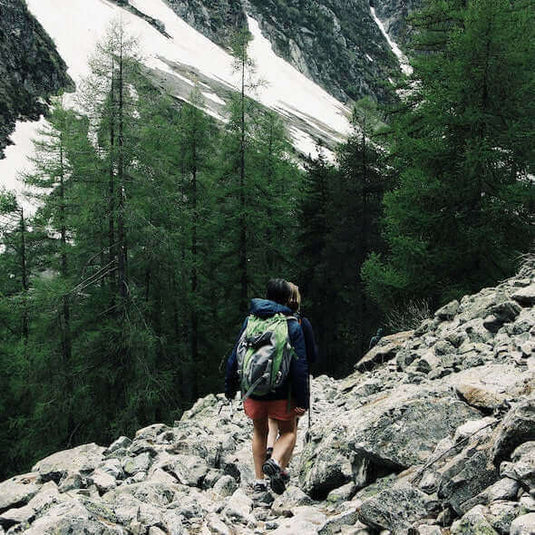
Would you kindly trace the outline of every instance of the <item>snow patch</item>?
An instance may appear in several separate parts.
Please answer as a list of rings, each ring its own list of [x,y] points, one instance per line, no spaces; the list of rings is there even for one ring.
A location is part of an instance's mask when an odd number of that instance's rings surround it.
[[[110,24],[114,21],[122,21],[128,34],[139,40],[145,64],[169,78],[175,78],[183,93],[174,95],[187,101],[189,97],[189,89],[196,80],[197,73],[203,77],[204,96],[208,99],[206,112],[219,119],[225,96],[216,90],[221,87],[239,90],[240,82],[238,73],[233,71],[233,57],[186,23],[162,0],[130,0],[130,4],[142,13],[159,21],[165,26],[165,36],[145,20],[107,0],[26,0],[29,9],[54,41],[58,51],[68,66],[68,73],[77,85],[90,74],[89,59],[95,51],[96,44],[103,39]],[[297,149],[306,154],[316,154],[315,135],[339,142],[350,133],[349,109],[274,53],[270,43],[262,34],[258,22],[249,16],[248,23],[253,37],[249,52],[257,67],[258,77],[267,82],[252,97],[270,108],[281,111],[290,120],[291,126],[289,130]],[[46,122],[42,119],[39,123],[19,122],[12,138],[14,145],[6,148],[4,160],[0,160],[0,184],[20,192],[25,189],[16,176],[28,168],[28,159],[34,152],[31,140],[36,138],[38,131]],[[65,106],[75,107],[75,95],[64,95]],[[307,130],[315,132],[312,136]]]
[[[392,40],[387,32],[385,27],[381,20],[377,16],[376,11],[374,7],[370,6],[371,13],[374,20],[383,34],[389,45],[394,53],[398,59],[402,72],[406,75],[412,74],[413,70],[408,61],[407,57],[403,53],[397,44]]]
[[[201,92],[204,97],[218,104],[222,105],[226,105],[226,102],[213,93],[206,92],[202,91],[204,92]]]
[[[32,140],[38,137],[38,132],[44,128],[47,123],[42,117],[39,121],[33,122],[28,122],[20,121],[16,123],[16,127],[10,138],[14,144],[9,146],[4,150],[5,158],[0,161],[0,188],[5,188],[15,192],[26,213],[33,213],[37,207],[34,201],[25,196],[29,191],[25,184],[20,180],[19,175],[33,170],[33,164],[28,158],[34,154],[34,148]]]

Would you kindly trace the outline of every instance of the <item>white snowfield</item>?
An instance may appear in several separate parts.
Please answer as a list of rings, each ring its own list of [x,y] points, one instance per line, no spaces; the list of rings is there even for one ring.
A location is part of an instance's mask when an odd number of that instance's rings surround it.
[[[89,59],[98,41],[103,39],[107,29],[112,22],[121,21],[129,34],[137,38],[146,64],[171,93],[181,99],[188,100],[194,81],[200,81],[205,100],[205,108],[208,113],[224,120],[225,106],[230,91],[239,89],[239,74],[233,70],[233,59],[230,54],[191,27],[171,10],[164,0],[130,0],[130,4],[142,13],[159,21],[165,26],[165,35],[144,19],[107,0],[26,0],[28,7],[54,41],[59,53],[68,65],[68,73],[76,83],[89,74]],[[278,111],[287,121],[296,149],[305,154],[316,155],[316,146],[319,139],[328,145],[341,141],[350,133],[349,109],[274,53],[268,40],[262,35],[257,21],[249,17],[249,28],[253,36],[249,51],[256,65],[256,78],[263,81],[263,85],[249,95],[263,104]],[[26,159],[33,152],[31,139],[36,137],[39,125],[35,123],[19,123],[12,137],[15,145],[6,150],[6,158],[0,161],[0,186],[19,189],[17,176],[28,166]]]

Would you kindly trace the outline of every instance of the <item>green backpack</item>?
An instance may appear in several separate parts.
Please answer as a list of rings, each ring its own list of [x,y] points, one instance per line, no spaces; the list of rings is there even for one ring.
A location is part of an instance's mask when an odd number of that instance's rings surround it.
[[[288,321],[296,318],[279,313],[269,318],[260,318],[253,315],[249,316],[246,328],[238,342],[237,351],[237,361],[243,400],[247,399],[250,395],[263,396],[273,391],[283,383],[287,377],[289,372],[291,361],[295,353],[289,339]]]

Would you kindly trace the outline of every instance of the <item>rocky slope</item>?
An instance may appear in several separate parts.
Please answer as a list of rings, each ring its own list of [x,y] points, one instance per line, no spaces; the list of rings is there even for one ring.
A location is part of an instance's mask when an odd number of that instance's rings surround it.
[[[156,424],[139,431],[134,438],[121,437],[108,447],[91,444],[55,454],[37,463],[32,472],[0,483],[0,534],[175,534],[323,534],[370,535],[381,532],[433,535],[446,534],[525,535],[535,533],[535,262],[528,263],[516,277],[497,286],[448,304],[415,331],[387,337],[358,364],[358,370],[341,382],[323,376],[313,381],[312,427],[307,431],[307,418],[301,423],[300,440],[291,468],[293,476],[288,490],[280,497],[268,497],[261,503],[253,503],[249,486],[253,477],[249,443],[251,426],[241,411],[226,404],[222,395],[201,398],[175,425]]]
[[[14,127],[16,121],[20,119],[37,119],[44,111],[46,107],[45,100],[51,95],[56,94],[63,88],[70,87],[71,82],[66,73],[66,65],[58,54],[53,43],[41,26],[28,11],[23,0],[9,0],[0,4],[0,159],[8,142],[8,137]]]
[[[286,1],[276,0],[225,0],[221,2],[203,1],[169,0],[169,5],[191,25],[215,42],[228,47],[233,30],[244,25],[246,11],[259,21],[262,31],[269,39],[276,53],[285,59],[304,74],[342,101],[355,100],[371,94],[382,101],[390,98],[384,82],[399,73],[399,65],[383,35],[372,17],[369,0],[357,0],[350,2],[343,0]],[[390,27],[399,34],[405,18],[418,0],[413,0],[402,5],[392,4],[391,0],[376,2]]]
[[[406,43],[409,36],[407,21],[408,16],[415,10],[420,8],[423,4],[423,0],[372,0],[370,3],[375,9],[378,16],[385,26],[387,32],[398,44],[402,45]]]

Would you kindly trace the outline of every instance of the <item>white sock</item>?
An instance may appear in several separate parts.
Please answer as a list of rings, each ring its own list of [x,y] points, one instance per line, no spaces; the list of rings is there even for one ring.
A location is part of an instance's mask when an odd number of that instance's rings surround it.
[[[255,484],[259,484],[265,486],[266,486],[266,480],[264,479],[256,479],[255,482]]]

